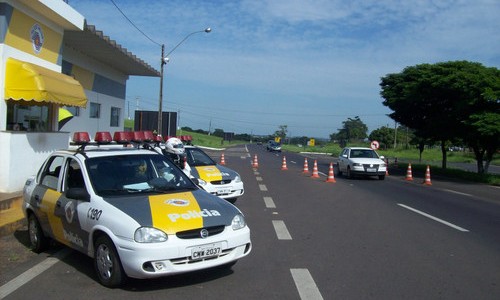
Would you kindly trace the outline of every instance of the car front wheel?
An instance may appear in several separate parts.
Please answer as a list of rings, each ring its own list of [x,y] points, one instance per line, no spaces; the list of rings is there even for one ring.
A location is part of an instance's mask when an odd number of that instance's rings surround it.
[[[352,178],[352,175],[350,167],[348,166],[346,170],[346,177],[350,179]]]
[[[49,241],[49,240],[44,234],[36,217],[33,213],[31,213],[28,218],[28,231],[29,233],[31,250],[36,253],[40,253],[46,249],[48,245]]]
[[[121,285],[125,282],[126,277],[122,268],[121,263],[119,257],[115,247],[112,241],[106,236],[101,236],[96,239],[94,250],[94,264],[97,275],[100,283],[107,287],[117,287]]]

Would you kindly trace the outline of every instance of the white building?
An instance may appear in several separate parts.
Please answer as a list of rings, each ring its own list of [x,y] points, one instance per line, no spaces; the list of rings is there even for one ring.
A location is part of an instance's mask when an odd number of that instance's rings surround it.
[[[3,101],[0,101],[0,193],[10,193],[22,190],[26,178],[36,172],[41,164],[52,151],[68,147],[69,139],[74,131],[88,131],[92,138],[97,131],[122,131],[125,111],[126,82],[130,75],[159,77],[160,73],[96,29],[85,22],[85,18],[63,0],[0,0],[0,87],[4,94]],[[74,116],[59,130],[59,113],[61,107],[71,112]]]

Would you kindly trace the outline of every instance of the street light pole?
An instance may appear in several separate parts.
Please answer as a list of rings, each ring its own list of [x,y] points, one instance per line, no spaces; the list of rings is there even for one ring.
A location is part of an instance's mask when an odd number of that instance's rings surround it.
[[[175,50],[186,40],[191,36],[198,33],[209,33],[211,32],[211,28],[209,27],[204,30],[198,31],[193,32],[189,34],[182,40],[169,52],[165,55],[164,53],[165,49],[165,45],[163,43],[161,46],[161,57],[160,80],[159,98],[158,119],[158,129],[157,134],[161,136],[162,134],[162,115],[163,111],[162,107],[163,97],[163,88],[164,70],[164,66],[169,60],[168,56]]]

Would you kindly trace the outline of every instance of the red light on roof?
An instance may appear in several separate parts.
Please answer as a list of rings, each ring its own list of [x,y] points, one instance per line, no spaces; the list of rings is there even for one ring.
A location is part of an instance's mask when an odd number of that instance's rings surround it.
[[[133,134],[133,141],[136,142],[142,142],[144,139],[144,132],[140,131],[134,131]]]
[[[157,142],[163,142],[162,136],[161,135],[157,135],[155,136],[154,137],[154,141]]]
[[[144,141],[147,142],[153,142],[154,140],[154,136],[152,131],[144,131]]]
[[[75,132],[73,136],[73,142],[78,145],[82,145],[86,144],[90,142],[90,138],[88,132]]]
[[[96,132],[96,134],[94,140],[99,144],[108,144],[113,141],[112,140],[111,134],[108,132]]]
[[[126,144],[131,142],[133,138],[133,133],[131,132],[122,131],[118,131],[114,133],[113,140],[118,143],[121,144]]]

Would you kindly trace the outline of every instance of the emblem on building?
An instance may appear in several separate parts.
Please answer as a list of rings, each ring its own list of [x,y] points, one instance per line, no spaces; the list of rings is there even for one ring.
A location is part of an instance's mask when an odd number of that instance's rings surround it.
[[[32,27],[30,32],[30,36],[32,43],[33,49],[36,54],[39,54],[43,46],[44,40],[44,35],[42,29],[39,24],[35,23]]]

